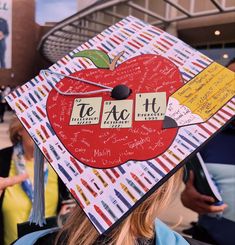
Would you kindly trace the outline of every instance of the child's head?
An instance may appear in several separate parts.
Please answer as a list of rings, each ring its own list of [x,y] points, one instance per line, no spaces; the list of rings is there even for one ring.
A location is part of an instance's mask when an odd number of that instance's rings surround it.
[[[158,215],[160,215],[167,206],[174,193],[177,191],[179,186],[182,181],[182,170],[180,169],[166,182],[143,202],[120,224],[110,233],[108,237],[109,241],[108,244],[125,245],[134,245],[137,238],[143,238],[150,239],[154,237],[154,221]],[[71,214],[71,215],[58,237],[57,243],[61,244],[64,239],[68,240],[66,244],[71,245],[77,244],[90,245],[94,243],[97,239],[99,235],[95,228],[88,219],[80,207],[77,206]]]

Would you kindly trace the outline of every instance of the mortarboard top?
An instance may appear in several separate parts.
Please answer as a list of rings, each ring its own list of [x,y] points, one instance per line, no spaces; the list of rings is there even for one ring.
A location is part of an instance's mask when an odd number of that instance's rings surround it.
[[[7,100],[44,155],[58,174],[100,234],[106,232],[117,224],[139,204],[162,184],[187,160],[234,116],[235,108],[234,89],[234,73],[223,67],[175,37],[130,15],[77,48],[34,78],[9,95]],[[60,74],[78,78],[65,77]]]

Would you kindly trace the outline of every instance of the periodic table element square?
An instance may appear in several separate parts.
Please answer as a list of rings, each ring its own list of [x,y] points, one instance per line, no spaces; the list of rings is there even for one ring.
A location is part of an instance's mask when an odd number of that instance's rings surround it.
[[[101,107],[102,97],[95,97],[93,98],[75,98],[74,101],[69,125],[82,125],[97,124],[99,123]]]
[[[166,107],[166,93],[164,92],[157,92],[153,93],[140,93],[136,94],[135,118],[135,121],[140,121],[159,120],[163,120],[165,115]]]
[[[132,126],[133,103],[133,100],[121,100],[119,101],[105,101],[104,104],[102,116],[101,128],[131,128]]]

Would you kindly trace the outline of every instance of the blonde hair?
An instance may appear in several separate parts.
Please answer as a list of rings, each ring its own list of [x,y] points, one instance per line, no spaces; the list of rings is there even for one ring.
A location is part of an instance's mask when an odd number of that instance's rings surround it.
[[[154,237],[154,221],[156,218],[168,205],[173,193],[176,193],[182,181],[182,170],[179,170],[166,182],[157,190],[136,208],[134,210],[118,227],[113,230],[109,236],[110,240],[108,244],[113,245],[132,245],[136,244],[137,238],[143,238],[150,239]],[[95,242],[99,235],[94,227],[85,215],[83,210],[77,206],[71,214],[66,223],[58,235],[56,240],[56,244],[81,245],[90,245]]]
[[[19,133],[23,128],[23,126],[17,117],[14,116],[11,121],[9,127],[9,136],[11,141],[13,145],[15,145],[21,141],[21,135],[20,137]]]

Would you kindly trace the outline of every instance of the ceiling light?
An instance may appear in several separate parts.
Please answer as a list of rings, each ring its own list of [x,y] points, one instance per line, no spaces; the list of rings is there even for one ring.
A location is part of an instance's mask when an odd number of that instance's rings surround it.
[[[223,58],[226,59],[230,58],[229,57],[229,56],[226,52],[224,55],[223,53]]]
[[[214,35],[218,36],[222,33],[218,30],[215,30],[214,33]]]

